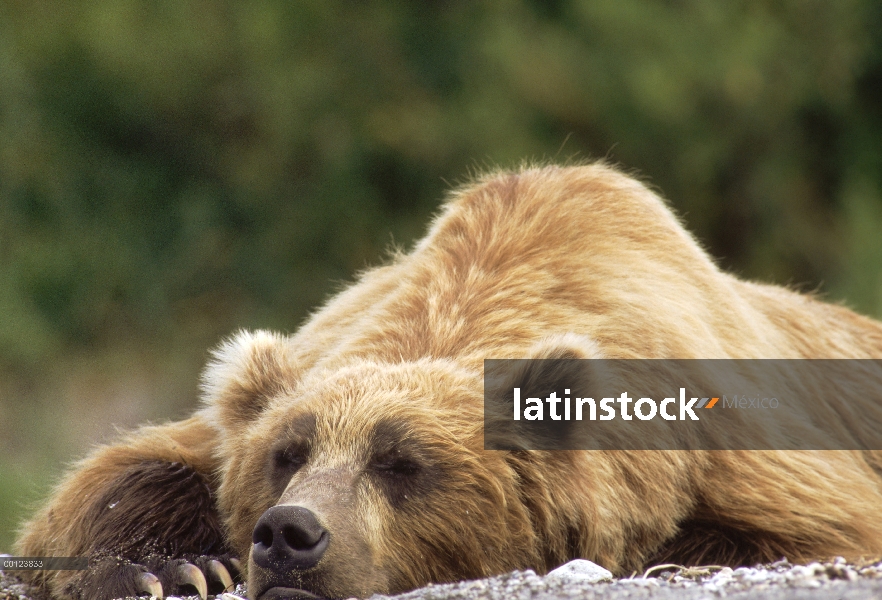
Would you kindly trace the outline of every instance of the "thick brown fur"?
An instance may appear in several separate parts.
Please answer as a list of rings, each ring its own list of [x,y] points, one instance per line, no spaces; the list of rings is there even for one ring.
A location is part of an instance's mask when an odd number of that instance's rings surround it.
[[[578,167],[541,167],[490,175],[456,193],[415,250],[365,274],[321,309],[294,336],[243,332],[221,347],[204,373],[204,407],[188,421],[144,429],[93,454],[64,480],[43,510],[24,526],[16,552],[31,556],[113,553],[121,543],[113,531],[136,532],[138,524],[106,519],[104,505],[134,468],[164,462],[186,464],[214,496],[225,534],[207,553],[249,556],[254,523],[274,504],[294,504],[311,509],[333,536],[327,554],[311,572],[292,574],[290,584],[333,598],[402,591],[428,583],[478,577],[525,567],[542,572],[575,557],[587,558],[622,574],[656,561],[743,564],[786,557],[796,561],[836,555],[882,555],[880,452],[592,451],[483,452],[482,364],[484,359],[554,356],[562,350],[590,358],[882,358],[882,324],[849,311],[782,288],[741,281],[720,271],[659,198],[640,183],[602,164]],[[77,597],[90,576],[54,571],[37,580],[59,597]],[[148,544],[175,558],[193,550],[180,539],[157,539]],[[260,594],[272,578],[252,562],[248,565],[250,594]],[[209,528],[215,517],[207,508],[194,529]],[[142,502],[166,502],[164,494],[146,494]],[[125,559],[143,565],[134,551]],[[92,538],[112,547],[93,548]]]

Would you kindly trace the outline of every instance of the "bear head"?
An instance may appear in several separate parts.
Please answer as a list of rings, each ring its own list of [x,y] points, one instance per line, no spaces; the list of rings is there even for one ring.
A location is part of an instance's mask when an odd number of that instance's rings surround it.
[[[223,464],[218,500],[234,552],[248,558],[248,582],[252,597],[345,597],[406,591],[427,583],[477,578],[544,562],[529,508],[523,501],[519,469],[508,453],[483,451],[483,388],[481,374],[448,359],[425,359],[389,364],[357,359],[344,366],[299,368],[292,357],[291,340],[275,333],[242,333],[218,351],[205,374],[206,416],[218,428]]]

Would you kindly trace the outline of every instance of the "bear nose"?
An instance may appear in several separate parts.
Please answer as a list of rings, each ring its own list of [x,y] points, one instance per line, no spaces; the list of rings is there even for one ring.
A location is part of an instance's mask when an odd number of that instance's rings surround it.
[[[258,521],[253,531],[252,559],[259,566],[270,570],[278,574],[284,574],[294,570],[304,570],[314,567],[324,554],[329,544],[329,533],[319,522],[314,513],[304,507],[285,505],[279,505],[268,509]]]

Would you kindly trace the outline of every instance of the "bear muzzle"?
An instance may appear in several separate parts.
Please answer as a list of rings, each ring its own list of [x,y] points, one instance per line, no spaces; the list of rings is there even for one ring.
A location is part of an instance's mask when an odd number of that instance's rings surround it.
[[[298,570],[307,570],[313,568],[323,556],[329,545],[329,533],[319,522],[316,516],[309,510],[301,506],[277,505],[267,510],[258,521],[253,532],[252,558],[257,565],[279,575]]]
[[[364,521],[365,516],[376,512],[376,500],[370,494],[371,486],[365,485],[363,472],[349,466],[324,466],[301,469],[291,480],[275,506],[268,508],[257,520],[252,529],[248,577],[249,596],[253,599],[270,600],[277,598],[365,598],[376,592],[383,593],[389,589],[389,574],[376,559],[377,547],[369,543],[365,534],[370,525]]]
[[[265,591],[259,592],[261,600],[270,600],[274,598],[319,598],[312,593],[289,586],[293,585],[292,576],[297,580],[296,574],[313,569],[324,555],[330,544],[330,534],[313,512],[303,506],[277,505],[267,510],[258,521],[253,531],[251,558],[254,564],[266,573]]]

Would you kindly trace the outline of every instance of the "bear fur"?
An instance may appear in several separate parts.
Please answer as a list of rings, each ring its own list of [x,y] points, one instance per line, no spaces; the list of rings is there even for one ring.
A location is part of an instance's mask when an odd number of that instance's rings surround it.
[[[882,451],[483,451],[483,359],[571,355],[613,358],[882,358],[882,323],[783,288],[742,281],[720,271],[659,198],[639,182],[605,165],[538,167],[489,175],[455,193],[414,250],[368,272],[331,300],[291,337],[263,331],[240,333],[219,348],[205,371],[203,406],[188,420],[140,429],[112,445],[97,449],[66,476],[42,510],[23,526],[15,551],[22,556],[90,556],[89,571],[34,572],[30,579],[58,598],[112,598],[139,592],[150,570],[168,595],[185,583],[175,566],[188,561],[208,573],[210,559],[233,569],[238,556],[253,599],[288,587],[331,598],[402,592],[432,582],[446,582],[529,568],[541,573],[576,557],[586,558],[623,575],[661,561],[741,565],[787,557],[794,562],[833,556],[878,556],[882,547]],[[319,564],[278,578],[251,558],[256,523],[274,506],[305,506],[331,535]],[[878,411],[877,398],[867,398],[867,408]]]

